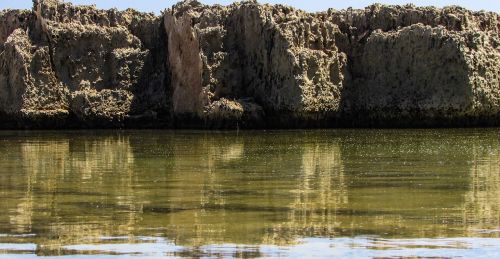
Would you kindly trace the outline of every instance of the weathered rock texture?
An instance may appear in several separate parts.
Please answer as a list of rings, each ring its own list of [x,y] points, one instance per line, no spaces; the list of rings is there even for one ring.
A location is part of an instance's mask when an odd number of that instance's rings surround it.
[[[328,14],[350,35],[349,43],[343,46],[350,58],[350,70],[352,82],[343,99],[343,111],[345,116],[351,118],[357,123],[368,125],[440,125],[491,124],[498,125],[500,102],[499,74],[500,74],[499,16],[495,13],[480,12],[474,13],[458,7],[448,7],[443,9],[427,8],[416,8],[412,6],[394,7],[386,7],[375,5],[363,11],[351,10]]]
[[[13,126],[46,127],[56,126],[63,127],[116,127],[123,126],[126,120],[151,116],[159,113],[168,114],[170,109],[168,92],[165,32],[160,18],[150,14],[144,14],[129,10],[122,12],[114,10],[104,11],[86,6],[77,6],[52,0],[34,1],[33,11],[5,11],[0,14],[1,25],[0,34],[1,46],[3,51],[0,57],[0,111],[6,120],[18,122]]]
[[[330,10],[318,13],[310,13],[279,5],[261,5],[251,1],[224,6],[207,6],[191,0],[178,3],[159,16],[133,11],[99,10],[91,6],[75,6],[55,0],[34,0],[32,11],[6,10],[0,12],[0,128],[35,127],[241,127],[434,126],[500,125],[500,19],[498,14],[490,12],[472,12],[459,7],[436,8],[430,7],[372,5],[364,10]]]

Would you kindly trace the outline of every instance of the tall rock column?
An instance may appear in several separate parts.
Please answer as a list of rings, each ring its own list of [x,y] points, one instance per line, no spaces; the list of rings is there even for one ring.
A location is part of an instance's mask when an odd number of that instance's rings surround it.
[[[208,102],[208,93],[203,89],[202,80],[202,60],[200,54],[200,46],[196,30],[193,26],[193,20],[200,15],[193,10],[189,9],[185,12],[177,14],[175,9],[165,12],[164,20],[168,43],[168,62],[171,75],[172,107],[174,115],[188,115],[188,114],[200,116],[204,107]],[[197,5],[193,1],[192,5]]]

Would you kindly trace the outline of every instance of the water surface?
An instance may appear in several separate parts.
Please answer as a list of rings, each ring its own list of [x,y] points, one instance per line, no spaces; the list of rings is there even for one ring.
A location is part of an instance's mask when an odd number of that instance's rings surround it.
[[[404,256],[441,257],[493,257],[500,255],[500,129],[442,129],[438,130],[340,130],[217,132],[185,131],[124,131],[0,132],[0,257],[32,257],[43,256],[100,257],[129,256],[134,257],[182,256],[277,257],[393,257]]]

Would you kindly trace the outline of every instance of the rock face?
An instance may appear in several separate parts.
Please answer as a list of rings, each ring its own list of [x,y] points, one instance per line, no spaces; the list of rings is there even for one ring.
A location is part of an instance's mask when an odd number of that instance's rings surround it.
[[[2,23],[0,38],[3,51],[0,57],[0,112],[7,121],[15,121],[10,127],[122,127],[131,114],[138,117],[151,111],[165,113],[169,111],[165,46],[165,33],[161,24],[161,18],[150,14],[143,14],[130,10],[119,12],[115,10],[103,11],[87,6],[74,6],[70,4],[46,0],[48,1],[34,1],[33,11],[8,11],[0,13],[0,20],[7,21]]]
[[[280,5],[261,5],[251,1],[224,6],[207,6],[191,0],[178,3],[159,16],[133,11],[99,10],[92,6],[75,6],[55,0],[34,0],[32,11],[6,10],[0,12],[0,128],[166,127],[255,128],[260,127],[413,126],[469,126],[500,125],[500,19],[497,13],[473,12],[457,7],[440,9],[428,7],[372,5],[364,10],[330,10],[318,13],[310,13]]]
[[[352,90],[346,99],[345,111],[351,114],[362,114],[372,121],[386,124],[393,120],[401,119],[427,121],[431,124],[436,120],[452,120],[458,118],[474,118],[498,116],[499,112],[499,55],[491,36],[485,33],[448,31],[441,27],[433,28],[419,24],[393,32],[374,31],[363,46],[362,54],[358,62],[360,76],[355,79]]]
[[[363,11],[355,11],[330,14],[342,28],[349,28],[349,35],[356,40],[344,48],[350,57],[351,67],[350,71],[352,80],[344,98],[344,116],[366,125],[421,125],[425,126],[442,125],[493,124],[498,126],[500,92],[499,77],[500,72],[499,17],[494,13],[474,13],[458,7],[448,7],[440,10],[432,8],[416,8],[412,6],[396,7],[386,7],[375,5]]]
[[[335,43],[335,35],[341,35],[338,26],[328,21],[324,22],[305,12],[282,6],[259,5],[253,2],[243,2],[226,7],[216,6],[205,6],[193,1],[188,1],[176,5],[165,13],[165,26],[169,39],[169,58],[172,77],[173,101],[173,113],[193,113],[200,117],[210,119],[223,103],[226,110],[234,109],[237,114],[241,106],[254,108],[243,110],[244,117],[260,121],[266,117],[292,121],[298,119],[323,120],[339,116],[340,98],[343,87],[347,61],[346,54],[339,51]]]

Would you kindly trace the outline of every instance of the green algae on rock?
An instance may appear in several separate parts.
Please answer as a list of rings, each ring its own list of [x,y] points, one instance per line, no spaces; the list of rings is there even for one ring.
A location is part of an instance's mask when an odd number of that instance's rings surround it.
[[[226,128],[376,126],[500,126],[500,17],[495,12],[474,12],[455,6],[440,9],[429,7],[372,5],[362,10],[329,10],[317,13],[309,13],[282,5],[262,5],[252,0],[225,6],[207,6],[194,1],[180,2],[158,16],[131,10],[99,10],[92,6],[78,6],[53,0],[33,0],[33,10],[0,10],[0,128],[171,127]]]

